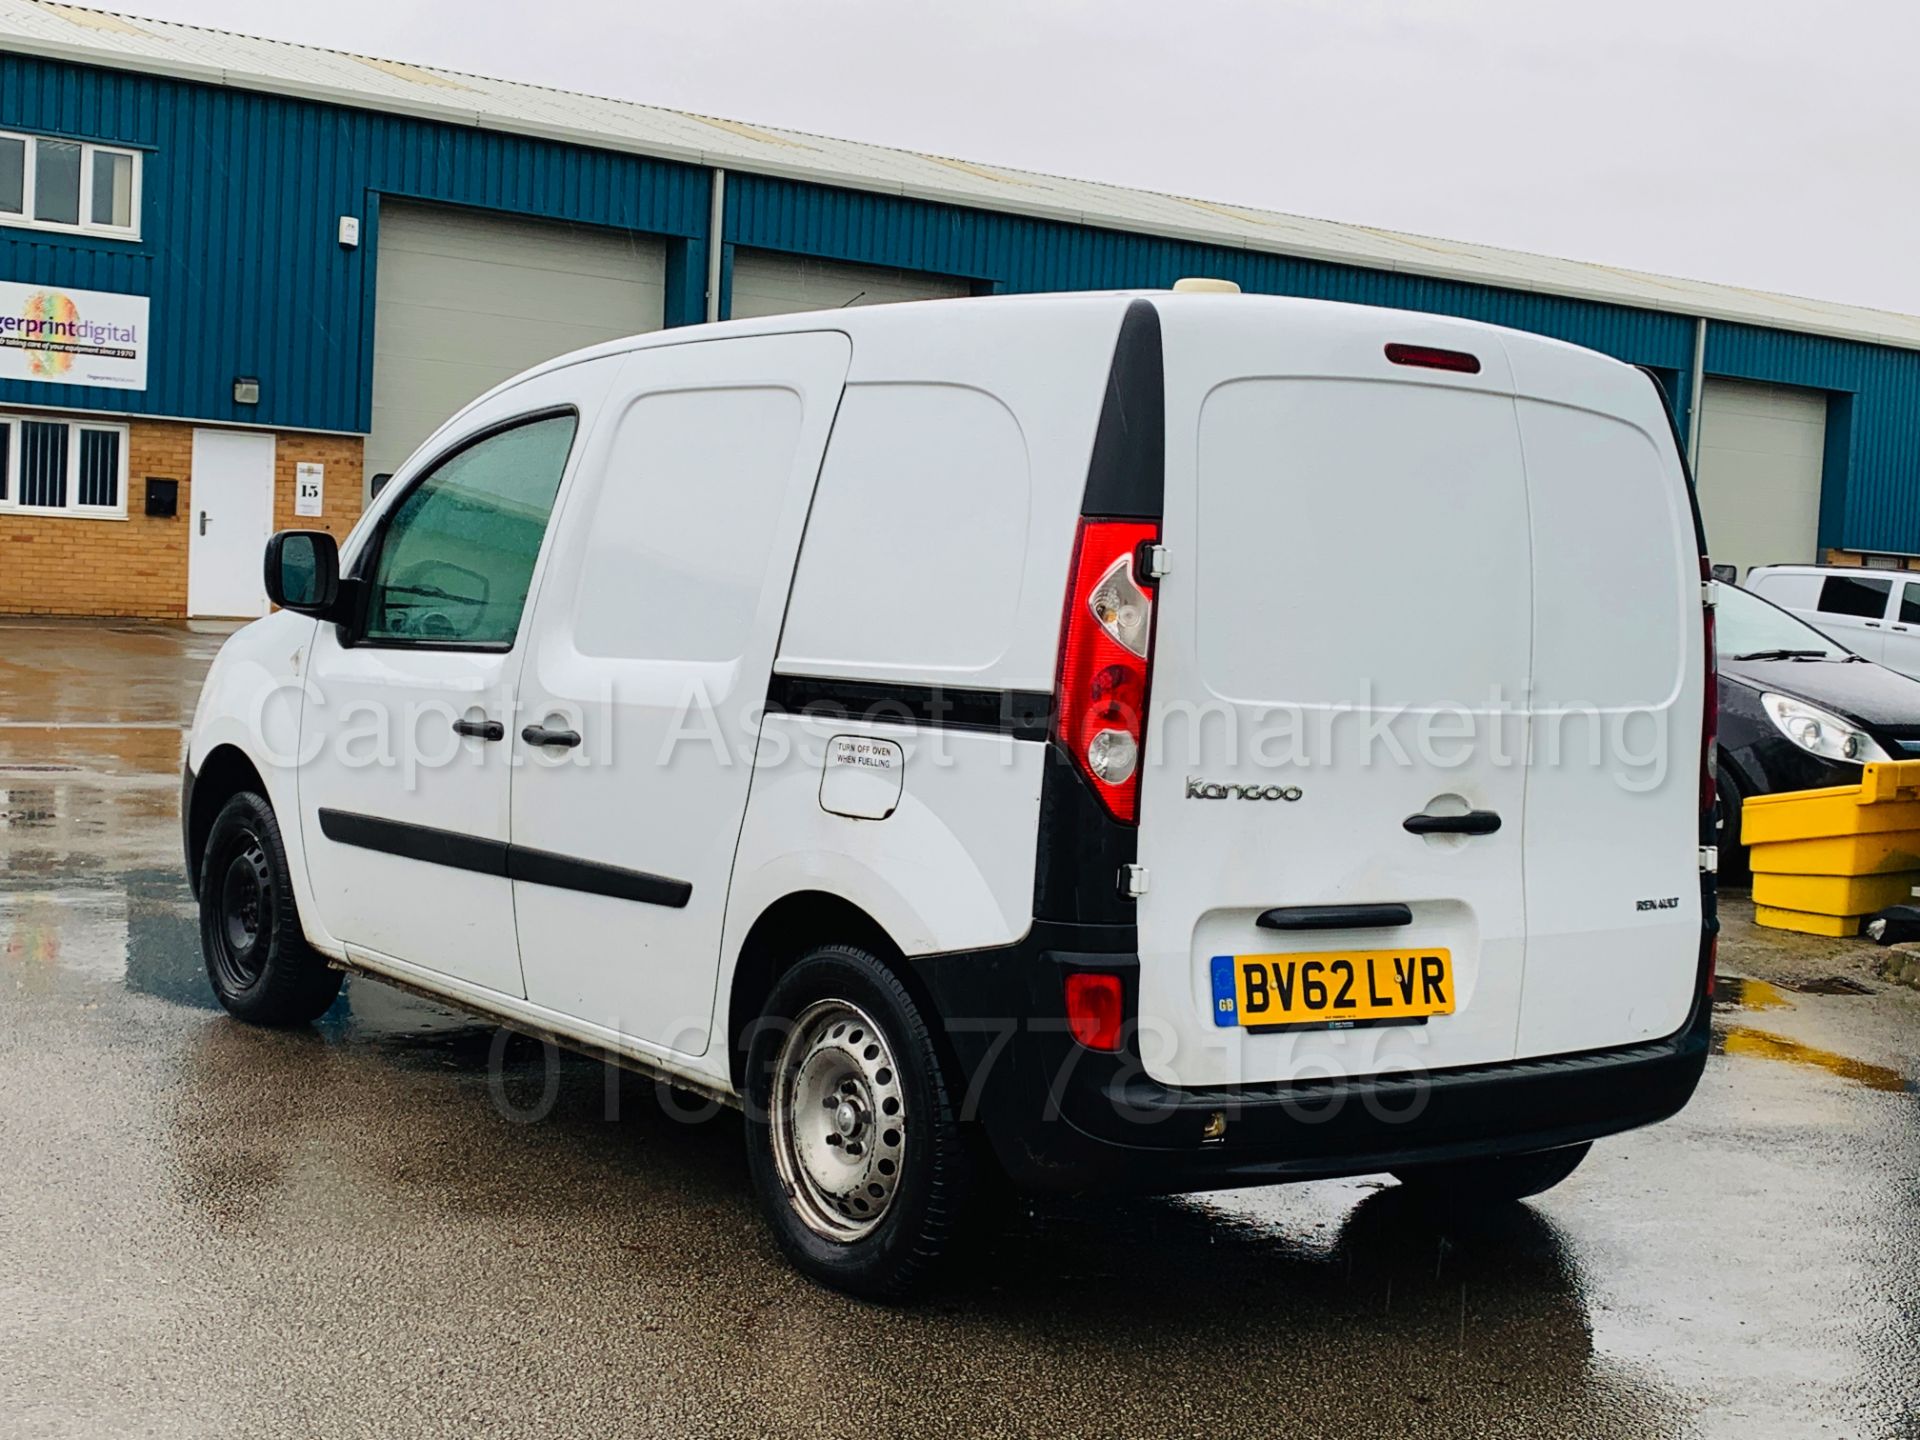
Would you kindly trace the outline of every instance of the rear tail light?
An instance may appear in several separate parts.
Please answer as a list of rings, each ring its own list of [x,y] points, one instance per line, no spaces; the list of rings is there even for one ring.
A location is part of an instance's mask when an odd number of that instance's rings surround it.
[[[1152,581],[1144,576],[1136,556],[1158,538],[1158,524],[1150,521],[1083,519],[1077,536],[1062,634],[1054,733],[1111,815],[1122,823],[1136,823],[1153,629]]]
[[[1090,973],[1073,973],[1065,978],[1066,1009],[1070,1032],[1077,1043],[1090,1050],[1116,1052],[1122,1047],[1123,996],[1120,978],[1112,974]]]

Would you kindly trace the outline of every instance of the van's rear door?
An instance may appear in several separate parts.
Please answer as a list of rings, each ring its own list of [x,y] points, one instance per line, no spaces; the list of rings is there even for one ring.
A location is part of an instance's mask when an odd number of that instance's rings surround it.
[[[1532,730],[1526,813],[1527,977],[1517,1049],[1522,1056],[1569,1053],[1667,1036],[1686,1022],[1699,984],[1701,901],[1699,878],[1700,747],[1707,671],[1698,544],[1685,476],[1662,403],[1649,377],[1588,352],[1530,336],[1506,339],[1528,476],[1536,590]]]
[[[1163,302],[1168,452],[1163,533],[1172,568],[1160,585],[1138,851],[1150,885],[1138,905],[1141,1039],[1148,1071],[1169,1084],[1204,1086],[1478,1064],[1513,1056],[1525,967],[1525,695],[1534,623],[1527,485],[1507,359],[1494,331],[1428,317],[1250,300],[1217,303]],[[1412,965],[1416,1003],[1434,963],[1444,961],[1446,1012],[1378,1016]],[[1471,353],[1473,374],[1389,362],[1385,347],[1397,343]],[[1274,991],[1283,986],[1320,1007],[1272,1029]],[[1479,833],[1413,833],[1408,820],[1469,813]],[[1215,973],[1247,956],[1266,957],[1257,976],[1216,989]],[[1405,924],[1391,910],[1311,913],[1304,907],[1405,906]]]

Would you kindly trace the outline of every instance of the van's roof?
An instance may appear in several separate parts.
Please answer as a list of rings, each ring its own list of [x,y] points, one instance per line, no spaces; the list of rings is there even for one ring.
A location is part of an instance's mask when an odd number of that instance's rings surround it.
[[[857,345],[862,335],[894,334],[944,322],[960,310],[1003,319],[1010,332],[1046,325],[1048,316],[1103,307],[1112,312],[1116,326],[1128,305],[1139,299],[1150,300],[1163,314],[1178,312],[1187,317],[1257,307],[1279,314],[1314,314],[1323,326],[1346,316],[1354,329],[1373,335],[1396,323],[1416,327],[1423,337],[1454,332],[1464,345],[1476,336],[1498,338],[1501,343],[1576,352],[1610,364],[1625,364],[1587,349],[1525,331],[1431,313],[1313,299],[1255,294],[1186,293],[1163,290],[1081,291],[918,301],[805,312],[677,327],[617,339],[556,357],[499,386],[591,359],[641,350],[729,338],[832,329],[847,334]]]

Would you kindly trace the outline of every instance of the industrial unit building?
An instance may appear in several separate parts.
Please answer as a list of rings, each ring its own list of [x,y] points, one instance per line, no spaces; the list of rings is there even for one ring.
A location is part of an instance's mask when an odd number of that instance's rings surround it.
[[[1247,289],[1449,313],[1549,334],[1652,368],[1666,386],[1697,469],[1715,559],[1745,565],[1828,556],[1901,566],[1920,553],[1920,319],[1046,176],[35,0],[0,1],[0,613],[172,616],[260,614],[259,546],[272,528],[301,523],[345,533],[370,492],[444,417],[492,383],[553,354],[625,334],[715,319],[921,298],[1080,288],[1161,287],[1186,274],[1225,277]]]

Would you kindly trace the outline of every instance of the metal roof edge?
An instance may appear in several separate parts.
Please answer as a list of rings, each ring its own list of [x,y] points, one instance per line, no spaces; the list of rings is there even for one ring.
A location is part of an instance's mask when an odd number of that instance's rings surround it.
[[[7,33],[6,48],[31,57],[273,95],[376,113],[387,113],[641,157],[991,212],[1274,256],[1565,299],[1904,350],[1920,350],[1920,323],[1907,335],[1845,322],[1823,324],[1756,313],[1679,296],[1670,304],[1625,290],[1507,276],[1465,265],[1364,256],[1313,243],[1262,243],[1262,237],[1236,236],[1175,223],[1143,228],[1140,219],[1015,196],[1003,199],[926,183],[880,181],[819,165],[788,164],[669,144],[649,144],[581,127],[508,119],[464,106],[356,90],[204,64],[181,58],[126,54],[38,36]],[[1718,283],[1673,277],[1687,284],[1720,288]],[[1552,259],[1514,250],[1515,257]],[[1869,307],[1842,307],[1875,314]]]

